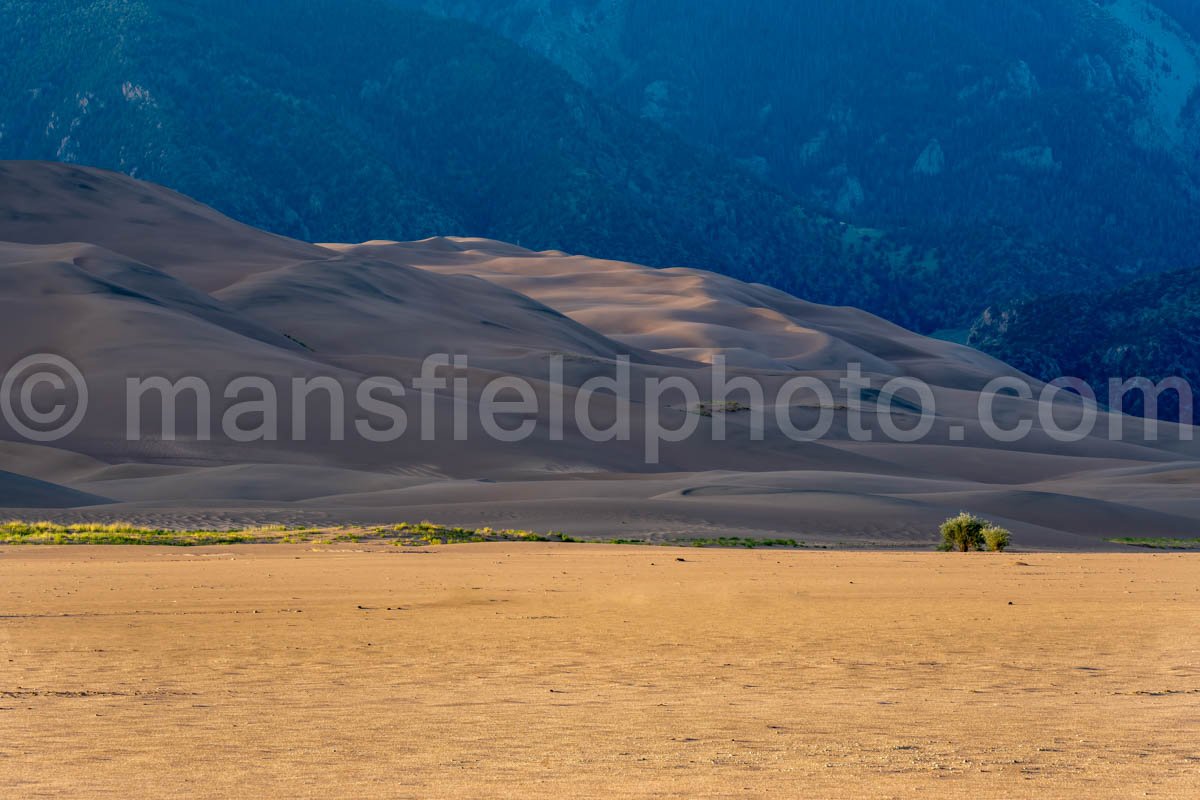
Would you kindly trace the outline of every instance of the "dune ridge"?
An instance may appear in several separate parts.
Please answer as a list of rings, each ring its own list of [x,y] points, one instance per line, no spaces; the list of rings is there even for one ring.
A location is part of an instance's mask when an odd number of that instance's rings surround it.
[[[780,534],[828,543],[927,546],[938,520],[963,508],[983,510],[1012,527],[1021,546],[1096,549],[1118,535],[1194,535],[1199,517],[1200,448],[1166,425],[1159,442],[1107,440],[1104,424],[1083,441],[1063,445],[1038,426],[1020,443],[1000,444],[985,437],[976,418],[979,390],[991,380],[1021,373],[975,350],[915,334],[856,309],[817,306],[776,290],[693,269],[655,269],[478,239],[442,238],[409,243],[309,244],[255,231],[169,190],[91,168],[30,162],[0,162],[0,364],[11,365],[31,353],[56,353],[71,360],[86,374],[93,402],[81,427],[61,442],[31,445],[0,424],[0,504],[19,516],[46,510],[68,517],[198,522],[291,520],[372,522],[419,521],[561,530],[573,535]],[[201,441],[195,436],[126,438],[123,390],[128,377],[197,375],[215,384],[257,374],[278,385],[323,375],[348,385],[374,375],[415,376],[424,357],[436,353],[469,355],[467,405],[476,407],[482,382],[499,374],[526,378],[539,398],[538,433],[517,445],[475,435],[459,442],[453,432],[454,398],[439,392],[433,441],[408,436],[386,445],[328,437],[334,408],[319,406],[307,419],[307,441]],[[795,443],[769,423],[763,442],[751,441],[745,415],[728,414],[728,441],[699,436],[664,446],[657,464],[645,459],[643,412],[650,410],[674,428],[695,412],[675,401],[650,409],[637,388],[647,377],[700,379],[720,356],[733,376],[752,377],[770,392],[799,375],[835,384],[848,364],[857,363],[874,386],[903,375],[929,384],[939,409],[929,438],[919,444],[853,441],[845,407],[834,408],[832,428],[820,441]],[[568,408],[586,380],[611,374],[621,356],[629,356],[635,411],[631,440],[595,444],[570,429],[560,442],[547,435],[550,364],[561,362]],[[997,406],[1008,419],[1031,412],[1029,401],[1003,397]],[[602,421],[617,413],[613,397],[596,396],[592,412]],[[414,419],[423,411],[418,396],[396,401]],[[797,399],[793,412],[814,417],[824,409]],[[1068,423],[1082,412],[1068,401],[1059,410]],[[285,405],[278,424],[289,432],[294,419]],[[150,431],[163,420],[143,408]],[[180,418],[196,413],[185,397]]]

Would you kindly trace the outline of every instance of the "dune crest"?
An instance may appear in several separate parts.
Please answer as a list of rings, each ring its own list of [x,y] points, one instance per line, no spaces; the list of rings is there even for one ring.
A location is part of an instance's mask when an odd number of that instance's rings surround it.
[[[260,521],[276,518],[367,522],[433,519],[446,523],[562,530],[579,536],[785,534],[813,541],[925,546],[939,520],[964,508],[980,509],[1010,526],[1023,546],[1103,548],[1111,535],[1192,535],[1200,518],[1200,447],[1168,429],[1159,442],[1108,440],[1102,430],[1070,445],[1055,440],[1039,424],[1018,444],[1000,444],[984,436],[977,418],[980,390],[988,381],[1021,373],[972,349],[920,336],[859,310],[815,305],[766,287],[694,269],[657,269],[470,238],[315,245],[258,232],[166,189],[98,170],[32,162],[0,162],[0,363],[8,366],[35,352],[67,357],[86,375],[93,402],[78,430],[52,446],[24,443],[16,431],[0,425],[3,505],[79,509],[60,513],[169,522],[175,518]],[[411,380],[432,353],[467,356],[465,407],[444,390],[434,396],[432,439],[411,435],[385,445],[329,435],[339,418],[334,406],[318,404],[295,440],[296,410],[281,402],[278,436],[261,441],[203,440],[198,430],[129,440],[123,391],[129,378],[198,376],[219,389],[241,376],[260,376],[279,387],[321,376],[348,385],[381,375]],[[638,393],[645,379],[683,378],[700,383],[720,358],[733,376],[753,378],[770,393],[800,375],[831,386],[854,364],[875,387],[900,376],[927,383],[938,407],[929,438],[913,445],[851,437],[849,412],[876,410],[878,388],[851,407],[796,397],[782,412],[810,418],[832,411],[831,429],[818,441],[797,444],[769,423],[762,442],[751,439],[746,414],[725,414],[731,433],[724,442],[702,435],[663,445],[660,460],[649,462],[643,446],[649,412],[671,429],[691,422],[706,433],[713,414]],[[573,409],[581,386],[615,371],[621,358],[629,358],[634,410],[629,441],[590,442],[575,427],[550,437],[551,365],[563,370],[562,405]],[[482,383],[501,375],[523,378],[537,397],[536,435],[515,444],[478,434],[458,438],[454,409],[478,407]],[[597,420],[611,420],[618,410],[615,398],[602,392],[591,399]],[[1031,415],[1031,402],[1005,397],[998,402],[1006,420]],[[430,410],[411,392],[395,402],[413,420]],[[1069,401],[1059,409],[1068,423],[1083,412]],[[164,422],[150,407],[143,421],[153,430]],[[179,417],[197,414],[196,402],[184,399]]]

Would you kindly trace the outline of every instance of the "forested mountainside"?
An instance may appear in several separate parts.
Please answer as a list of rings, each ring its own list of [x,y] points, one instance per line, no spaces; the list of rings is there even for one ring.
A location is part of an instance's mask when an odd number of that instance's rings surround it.
[[[1167,378],[1181,378],[1200,388],[1200,268],[1152,275],[1111,292],[1081,292],[1044,297],[1005,309],[988,310],[973,327],[969,343],[1028,373],[1048,380],[1063,376],[1075,376],[1088,380],[1101,402],[1108,402],[1110,379],[1146,378],[1156,383]],[[1172,391],[1164,394],[1158,412],[1163,419],[1176,420],[1179,416],[1179,396]],[[1126,397],[1123,408],[1130,413],[1144,414],[1144,395],[1135,391]]]
[[[770,182],[861,225],[910,225],[943,235],[967,225],[995,225],[1105,265],[1130,270],[1186,267],[1200,257],[1200,88],[1200,5],[1192,0],[846,0],[759,0],[753,4],[682,0],[393,0],[487,25],[564,66],[573,76],[630,110],[739,160]]]
[[[918,330],[965,326],[991,303],[1015,302],[1038,292],[1112,283],[1118,270],[1057,244],[1022,235],[984,214],[964,222],[917,207],[902,223],[845,224],[841,216],[862,217],[877,191],[865,172],[848,171],[841,181],[853,203],[827,197],[832,212],[813,211],[780,181],[747,150],[714,148],[685,124],[664,127],[678,108],[669,89],[659,112],[623,103],[619,81],[610,93],[597,79],[590,88],[540,54],[473,23],[443,19],[384,0],[279,0],[251,3],[217,0],[1,0],[0,157],[58,160],[112,168],[180,190],[250,224],[307,240],[411,239],[437,234],[484,235],[539,249],[559,249],[650,264],[700,266],[776,286],[813,300],[860,306]],[[682,13],[684,6],[664,2],[630,7],[638,15]],[[763,142],[780,140],[773,113],[764,115]],[[941,174],[959,174],[948,137]],[[728,82],[712,86],[714,104],[729,96]],[[913,154],[926,173],[942,161]],[[780,83],[769,75],[741,76],[766,81],[764,91]],[[681,42],[695,44],[696,29],[684,29]],[[710,73],[718,56],[699,54]],[[869,91],[885,94],[882,75]],[[716,20],[701,4],[697,18]],[[1082,138],[1094,136],[1081,120]]]

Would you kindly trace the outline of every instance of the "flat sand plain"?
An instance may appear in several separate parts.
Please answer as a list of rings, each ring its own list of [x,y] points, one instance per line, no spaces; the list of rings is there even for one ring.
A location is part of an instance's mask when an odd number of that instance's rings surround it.
[[[1182,554],[971,554],[739,551],[577,545],[494,544],[407,551],[379,545],[312,548],[290,545],[187,549],[74,547],[0,548],[0,797],[324,798],[751,797],[1192,798],[1200,796],[1200,559]]]

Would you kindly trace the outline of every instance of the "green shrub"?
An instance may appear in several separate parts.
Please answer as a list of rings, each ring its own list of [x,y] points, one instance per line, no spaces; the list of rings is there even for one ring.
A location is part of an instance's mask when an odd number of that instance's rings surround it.
[[[983,532],[989,525],[983,520],[973,515],[964,512],[957,516],[948,520],[941,525],[940,530],[942,537],[941,550],[967,552],[973,549],[982,550],[985,544]]]
[[[1008,530],[996,526],[988,525],[983,531],[983,536],[988,550],[995,552],[1003,552],[1011,545],[1011,534]]]

